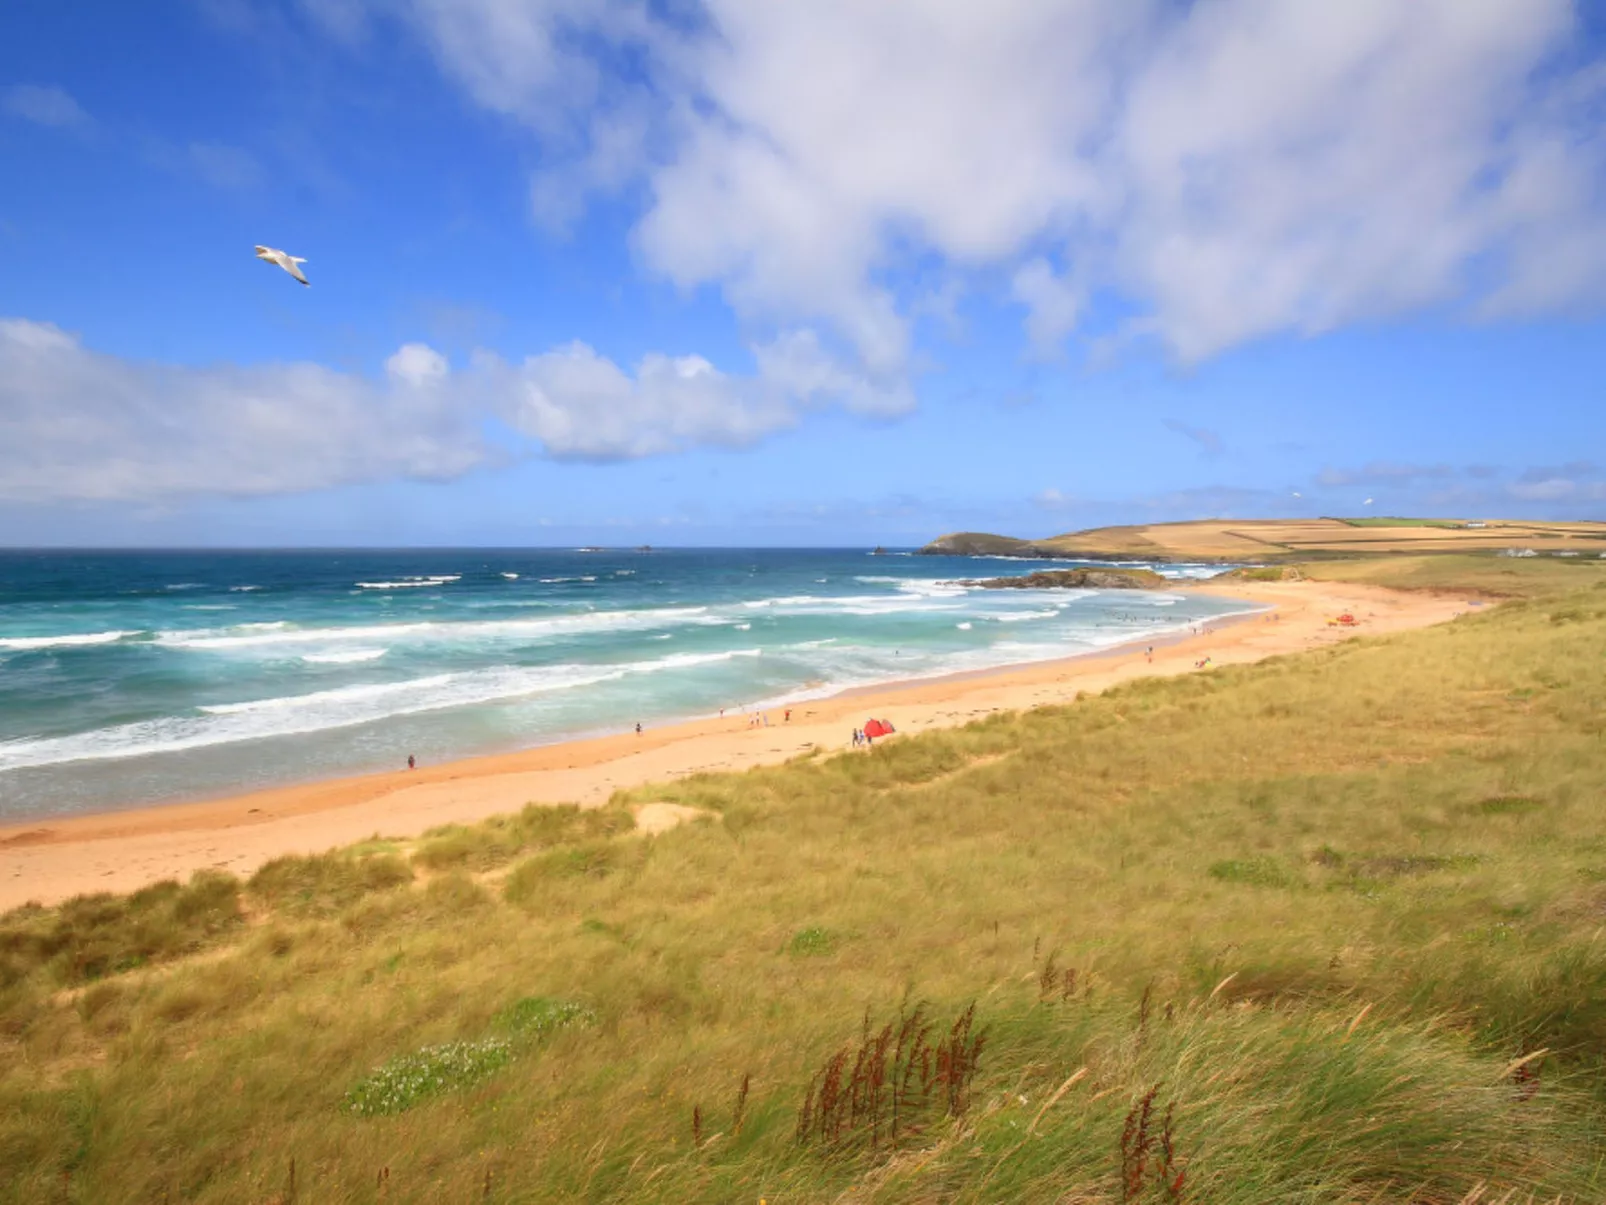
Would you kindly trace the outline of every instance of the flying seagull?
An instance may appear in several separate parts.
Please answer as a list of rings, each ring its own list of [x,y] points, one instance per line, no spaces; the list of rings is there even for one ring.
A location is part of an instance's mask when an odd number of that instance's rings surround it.
[[[279,266],[305,286],[311,285],[298,265],[307,261],[302,257],[292,256],[283,251],[260,245],[255,245],[256,256],[263,261],[273,263]]]

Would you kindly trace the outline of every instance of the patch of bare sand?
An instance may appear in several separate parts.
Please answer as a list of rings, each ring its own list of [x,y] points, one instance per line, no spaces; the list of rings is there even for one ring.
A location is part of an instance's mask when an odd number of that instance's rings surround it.
[[[644,804],[634,809],[637,831],[642,834],[653,835],[665,832],[680,825],[700,818],[717,816],[713,811],[680,804],[660,801]]]

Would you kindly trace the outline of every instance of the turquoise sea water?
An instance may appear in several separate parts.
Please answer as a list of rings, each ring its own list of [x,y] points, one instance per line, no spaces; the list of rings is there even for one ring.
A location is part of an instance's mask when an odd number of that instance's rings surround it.
[[[476,550],[158,553],[0,552],[0,821],[190,798],[401,765],[410,753],[427,762],[744,708],[772,707],[866,685],[1066,656],[1177,630],[1245,607],[1184,592],[986,591],[957,586],[954,579],[1029,572],[1032,562],[866,554],[864,550]],[[1168,576],[1206,576],[1211,570],[1170,565]]]

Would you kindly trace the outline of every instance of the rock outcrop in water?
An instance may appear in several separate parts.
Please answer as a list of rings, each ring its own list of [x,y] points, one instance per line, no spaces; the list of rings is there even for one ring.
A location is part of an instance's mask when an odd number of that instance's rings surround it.
[[[1143,569],[1078,568],[1067,570],[1039,571],[1025,575],[962,581],[961,585],[992,589],[1162,589],[1175,585],[1158,573]]]

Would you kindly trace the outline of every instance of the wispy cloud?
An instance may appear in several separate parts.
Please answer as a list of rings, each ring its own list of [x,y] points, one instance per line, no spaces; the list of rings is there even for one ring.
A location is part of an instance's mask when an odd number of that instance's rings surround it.
[[[191,142],[187,149],[188,164],[204,181],[216,187],[228,189],[244,189],[256,186],[263,178],[262,168],[254,156],[238,147],[212,142]]]
[[[15,84],[0,91],[0,106],[9,114],[40,125],[59,128],[83,127],[90,124],[91,117],[66,90],[55,85]]]
[[[1162,493],[1141,499],[1139,503],[1149,514],[1149,521],[1174,521],[1214,518],[1280,517],[1288,512],[1287,496],[1280,491],[1220,485],[1208,485]]]
[[[1208,457],[1219,456],[1223,450],[1221,438],[1216,432],[1205,428],[1187,425],[1173,419],[1166,419],[1162,421],[1166,428],[1195,443],[1201,450],[1202,454]]]
[[[1390,462],[1373,462],[1361,468],[1353,469],[1326,468],[1317,474],[1316,480],[1319,485],[1330,488],[1354,486],[1375,487],[1405,487],[1424,480],[1446,479],[1455,475],[1455,471],[1451,466],[1443,464],[1421,465]]]
[[[1606,501],[1606,481],[1599,466],[1587,461],[1578,461],[1558,466],[1537,466],[1526,469],[1506,488],[1510,496],[1523,501],[1554,503],[1578,503]]]

